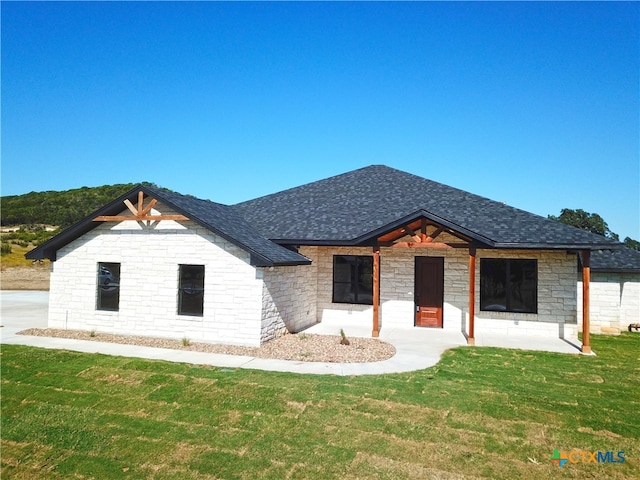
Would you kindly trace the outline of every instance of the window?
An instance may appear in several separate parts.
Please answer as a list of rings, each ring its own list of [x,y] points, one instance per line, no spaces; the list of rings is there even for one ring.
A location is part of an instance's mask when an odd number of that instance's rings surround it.
[[[119,309],[120,277],[120,263],[110,263],[98,262],[97,283],[97,310],[118,311]]]
[[[203,316],[204,291],[204,273],[205,267],[202,265],[179,265],[179,287],[178,310],[178,314],[182,315]]]
[[[537,313],[537,260],[511,259],[487,259],[481,259],[480,296],[480,309],[487,311],[501,311],[525,313]]]
[[[334,258],[333,281],[333,303],[364,304],[373,305],[373,256],[352,256],[336,255]]]

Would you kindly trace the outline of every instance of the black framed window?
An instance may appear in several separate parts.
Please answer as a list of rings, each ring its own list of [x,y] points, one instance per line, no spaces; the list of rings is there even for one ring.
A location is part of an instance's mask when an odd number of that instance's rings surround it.
[[[119,309],[120,277],[120,263],[99,262],[97,276],[97,310],[118,311]]]
[[[178,314],[182,315],[203,316],[204,292],[204,279],[205,267],[202,265],[179,265],[179,287],[178,310]]]
[[[364,304],[373,305],[373,256],[335,255],[333,269],[333,303]]]
[[[501,311],[521,313],[537,313],[537,260],[527,259],[502,259],[482,258],[480,262],[480,309],[486,311]]]

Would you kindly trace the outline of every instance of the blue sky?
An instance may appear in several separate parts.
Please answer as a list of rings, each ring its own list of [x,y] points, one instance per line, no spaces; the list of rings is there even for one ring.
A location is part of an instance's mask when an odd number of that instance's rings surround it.
[[[497,200],[545,216],[566,207],[599,213],[620,236],[640,239],[639,2],[613,3],[518,2],[484,3],[312,3],[106,2],[68,3],[2,2],[2,195],[144,181],[211,200],[231,204],[372,164],[384,164]]]

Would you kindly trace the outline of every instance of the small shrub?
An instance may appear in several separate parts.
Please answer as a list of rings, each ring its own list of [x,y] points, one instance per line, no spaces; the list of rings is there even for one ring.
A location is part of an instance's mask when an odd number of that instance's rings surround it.
[[[10,244],[8,243],[2,243],[0,247],[0,254],[3,255],[11,254],[12,252],[12,248]]]
[[[95,337],[96,335],[96,330],[94,329],[93,328],[90,332],[90,337]]]
[[[343,329],[340,330],[341,338],[340,344],[343,345],[350,345],[350,342],[346,336]]]
[[[190,339],[185,336],[182,340],[182,345],[185,347],[187,347],[191,345]]]

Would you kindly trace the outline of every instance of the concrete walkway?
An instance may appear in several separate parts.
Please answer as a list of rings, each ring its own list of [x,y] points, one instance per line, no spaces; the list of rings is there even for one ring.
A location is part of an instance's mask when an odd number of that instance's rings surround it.
[[[308,374],[353,375],[397,373],[423,369],[437,364],[446,349],[467,344],[461,332],[443,330],[402,327],[382,327],[379,338],[395,346],[397,354],[388,360],[370,363],[334,363],[290,361],[231,355],[216,354],[68,339],[17,335],[17,332],[29,328],[47,328],[48,292],[34,291],[1,291],[0,343],[24,345],[44,348],[63,349],[89,353],[95,353],[207,365],[229,368],[242,368]],[[577,339],[567,340],[543,337],[525,337],[486,334],[476,336],[476,345],[481,346],[493,346],[578,354],[581,346]],[[341,328],[351,337],[370,337],[370,325],[343,322],[339,325],[323,322],[308,329],[307,333],[338,335]]]

